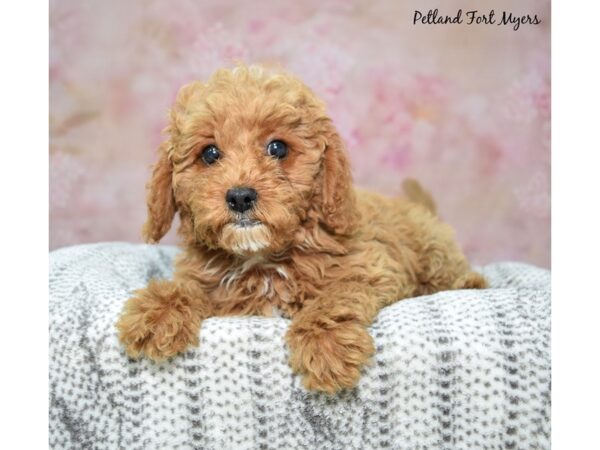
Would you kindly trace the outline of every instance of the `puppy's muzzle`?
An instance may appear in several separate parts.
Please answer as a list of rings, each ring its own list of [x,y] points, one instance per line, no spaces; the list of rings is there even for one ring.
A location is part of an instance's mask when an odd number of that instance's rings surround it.
[[[253,208],[256,202],[258,195],[255,189],[246,187],[237,187],[227,191],[225,198],[226,201],[230,210],[240,213],[243,213]]]

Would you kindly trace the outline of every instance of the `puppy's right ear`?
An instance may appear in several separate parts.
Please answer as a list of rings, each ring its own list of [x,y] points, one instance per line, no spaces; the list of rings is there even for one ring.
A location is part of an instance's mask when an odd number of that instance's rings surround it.
[[[157,162],[153,167],[153,171],[151,179],[147,185],[147,211],[148,215],[142,231],[142,236],[147,243],[157,243],[169,230],[176,211],[176,206],[172,186],[172,165],[169,159],[170,139],[159,146],[159,158]]]
[[[190,105],[201,95],[203,85],[198,80],[182,86],[178,91],[175,102],[170,111],[170,121],[168,126],[165,130],[171,136],[159,148],[159,158],[153,169],[152,177],[147,186],[147,203],[148,217],[142,231],[143,239],[149,243],[157,243],[170,229],[177,208],[174,197],[172,185],[173,166],[170,157],[172,150],[173,140],[179,136],[181,124],[185,117]]]

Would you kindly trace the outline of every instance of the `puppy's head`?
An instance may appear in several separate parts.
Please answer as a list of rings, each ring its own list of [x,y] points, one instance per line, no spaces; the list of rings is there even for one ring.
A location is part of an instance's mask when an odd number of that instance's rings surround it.
[[[320,226],[333,235],[345,235],[351,232],[356,222],[355,202],[347,156],[340,138],[326,114],[324,104],[301,82],[289,74],[269,71],[257,66],[240,66],[232,70],[218,70],[206,83],[194,82],[181,88],[170,114],[169,137],[159,150],[159,158],[148,186],[148,218],[143,231],[146,242],[158,242],[170,227],[175,212],[179,211],[181,222],[180,232],[189,244],[197,244],[239,255],[280,252],[297,242],[303,227]]]

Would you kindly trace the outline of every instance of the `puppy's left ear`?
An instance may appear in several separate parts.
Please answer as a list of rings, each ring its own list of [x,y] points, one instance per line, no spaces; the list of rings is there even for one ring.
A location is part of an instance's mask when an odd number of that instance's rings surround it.
[[[359,219],[359,214],[356,207],[356,198],[352,183],[352,178],[349,159],[341,138],[329,119],[324,133],[325,145],[322,170],[322,221],[325,226],[336,234],[350,234],[355,228]]]

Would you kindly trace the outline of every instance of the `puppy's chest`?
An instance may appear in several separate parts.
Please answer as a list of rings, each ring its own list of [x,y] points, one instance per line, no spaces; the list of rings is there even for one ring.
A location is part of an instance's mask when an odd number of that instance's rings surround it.
[[[213,291],[213,301],[220,304],[224,313],[237,314],[257,314],[270,316],[277,315],[290,316],[300,308],[298,302],[302,297],[298,291],[298,286],[294,271],[292,271],[288,265],[260,260],[251,261],[232,267],[223,274],[217,286]]]

